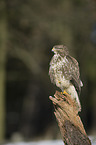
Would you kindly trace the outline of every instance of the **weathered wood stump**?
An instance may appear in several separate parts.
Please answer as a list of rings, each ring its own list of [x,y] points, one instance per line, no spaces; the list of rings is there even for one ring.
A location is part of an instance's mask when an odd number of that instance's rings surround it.
[[[68,96],[66,96],[57,91],[56,92],[54,95],[54,97],[51,96],[49,97],[52,101],[54,105],[55,110],[54,113],[57,119],[58,123],[61,133],[63,141],[65,145],[91,145],[91,143],[86,133],[81,120],[78,114],[78,112],[76,108],[75,102],[73,102],[73,100]]]

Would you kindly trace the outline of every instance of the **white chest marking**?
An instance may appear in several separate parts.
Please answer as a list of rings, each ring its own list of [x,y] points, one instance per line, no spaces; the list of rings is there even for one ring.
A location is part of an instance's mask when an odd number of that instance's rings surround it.
[[[59,62],[54,63],[54,72],[56,80],[56,85],[62,89],[66,88],[70,86],[70,80],[66,80],[63,73],[62,74],[62,69],[64,65],[64,64],[68,63],[68,60],[66,59],[66,55],[64,58],[60,58],[62,59],[57,61]],[[58,54],[55,54],[55,58],[57,59],[58,58]],[[56,61],[56,60],[55,59],[55,61]]]

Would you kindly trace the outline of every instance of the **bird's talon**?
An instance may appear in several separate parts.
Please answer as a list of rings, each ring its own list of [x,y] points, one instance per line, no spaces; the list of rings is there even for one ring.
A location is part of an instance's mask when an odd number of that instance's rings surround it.
[[[68,93],[64,90],[63,94],[66,94],[67,96]]]
[[[69,94],[64,90],[63,94],[69,96],[70,98],[70,94]]]

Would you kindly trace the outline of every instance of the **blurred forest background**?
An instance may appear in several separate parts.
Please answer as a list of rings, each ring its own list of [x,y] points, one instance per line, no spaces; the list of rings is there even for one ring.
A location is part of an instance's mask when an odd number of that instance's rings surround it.
[[[49,99],[49,95],[53,95],[56,89],[58,90],[51,82],[48,73],[49,64],[50,60],[53,55],[51,51],[52,47],[57,44],[62,44],[66,45],[69,49],[71,55],[77,59],[80,65],[81,79],[84,85],[82,89],[80,100],[82,105],[82,112],[79,114],[84,124],[84,126],[88,134],[96,133],[96,67],[96,0],[11,0],[0,0],[0,141],[7,140],[11,140],[16,138],[28,140],[31,140],[39,138],[42,139],[55,139],[60,137],[59,132],[55,118],[53,113],[54,109],[52,103]]]

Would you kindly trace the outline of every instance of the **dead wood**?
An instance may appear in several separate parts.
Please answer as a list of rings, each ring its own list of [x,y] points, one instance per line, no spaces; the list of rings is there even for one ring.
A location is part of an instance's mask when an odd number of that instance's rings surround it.
[[[50,101],[51,99],[53,103],[55,108],[55,112],[54,113],[57,119],[58,123],[61,133],[63,141],[65,145],[91,145],[91,143],[86,133],[81,120],[78,114],[78,113],[75,103],[69,96],[66,96],[57,91],[56,92],[54,95],[54,97],[50,96]]]

